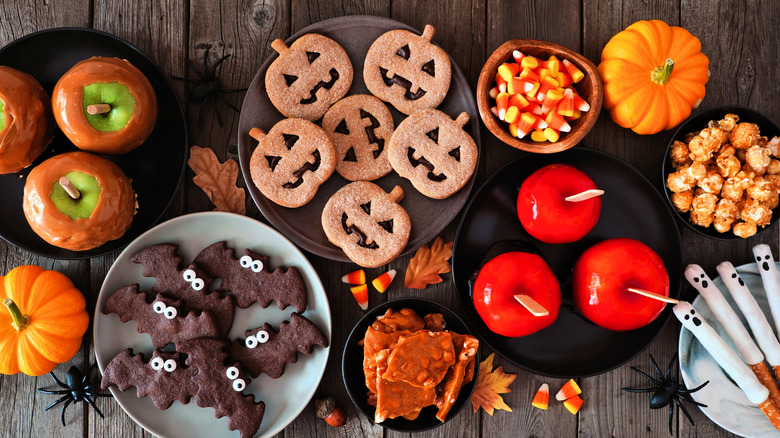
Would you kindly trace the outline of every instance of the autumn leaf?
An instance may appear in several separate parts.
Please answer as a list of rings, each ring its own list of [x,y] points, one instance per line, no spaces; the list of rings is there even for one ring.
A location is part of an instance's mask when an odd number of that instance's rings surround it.
[[[246,213],[245,198],[245,189],[236,187],[236,182],[239,172],[238,165],[235,160],[229,159],[224,163],[220,163],[212,149],[206,147],[192,146],[190,150],[190,157],[187,163],[195,173],[193,180],[206,194],[215,206],[215,211],[222,211],[231,212],[243,215]]]
[[[508,374],[503,372],[503,367],[499,366],[495,371],[492,370],[495,353],[493,353],[480,363],[478,376],[474,391],[471,397],[471,402],[475,413],[481,406],[491,417],[495,409],[505,410],[511,412],[512,410],[503,400],[499,394],[511,392],[509,386],[516,378],[518,374]]]
[[[404,285],[408,288],[419,289],[423,289],[429,284],[437,284],[443,281],[439,274],[447,273],[451,271],[451,267],[448,261],[452,255],[453,242],[444,243],[441,237],[437,237],[430,247],[424,245],[417,250],[414,256],[409,262],[405,276]]]

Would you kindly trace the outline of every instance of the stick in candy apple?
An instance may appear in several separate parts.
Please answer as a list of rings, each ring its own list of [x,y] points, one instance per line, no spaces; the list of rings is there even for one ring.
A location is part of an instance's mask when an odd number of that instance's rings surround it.
[[[780,344],[764,314],[755,299],[734,267],[730,262],[723,262],[716,267],[721,278],[745,317],[756,340],[766,359],[776,372],[780,372]],[[780,407],[780,391],[767,366],[762,362],[756,366],[750,365],[754,372],[761,382],[769,389],[772,400]]]
[[[769,245],[764,244],[760,244],[753,247],[753,252],[764,287],[771,312],[775,322],[775,326],[780,332],[780,273],[777,269]]]
[[[590,189],[564,198],[565,201],[572,202],[579,202],[583,201],[600,196],[604,195],[604,190],[596,189]]]
[[[699,341],[731,379],[743,390],[749,400],[760,408],[776,429],[780,430],[780,410],[770,398],[768,389],[762,385],[750,369],[718,335],[712,327],[704,320],[697,316],[697,312],[690,303],[682,301],[674,306],[673,310],[675,315],[685,328],[689,330]]]
[[[699,265],[692,264],[687,267],[684,274],[689,283],[703,296],[716,318],[721,324],[734,343],[738,353],[770,393],[777,391],[777,386],[772,379],[771,374],[764,362],[764,355],[755,343],[735,312],[726,300],[722,293]],[[776,399],[773,394],[772,400]]]

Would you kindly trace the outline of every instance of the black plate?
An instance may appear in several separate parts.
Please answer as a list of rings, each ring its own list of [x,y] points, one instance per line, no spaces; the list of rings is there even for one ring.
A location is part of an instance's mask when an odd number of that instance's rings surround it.
[[[368,389],[365,383],[365,376],[363,370],[363,347],[357,343],[364,338],[367,329],[375,321],[376,317],[383,315],[390,308],[397,310],[409,307],[422,317],[429,313],[442,313],[446,325],[445,329],[455,333],[473,335],[461,318],[447,307],[436,302],[420,298],[399,298],[382,304],[372,309],[361,318],[351,331],[346,342],[342,358],[342,375],[348,394],[355,406],[373,422],[375,409],[367,404],[367,397]],[[437,409],[434,405],[424,408],[417,419],[409,421],[403,418],[388,419],[378,424],[389,429],[404,432],[419,432],[435,428],[455,417],[458,413],[468,402],[474,389],[479,369],[480,358],[478,351],[475,358],[475,368],[473,380],[462,387],[457,399],[443,423],[436,418]]]
[[[583,377],[606,372],[627,362],[646,348],[656,337],[670,318],[671,310],[668,306],[656,320],[643,328],[626,332],[614,332],[599,327],[583,318],[574,308],[571,297],[570,280],[571,271],[579,255],[595,243],[610,238],[624,237],[636,239],[648,245],[663,258],[670,280],[670,295],[678,298],[681,287],[683,255],[679,230],[661,195],[639,171],[624,161],[603,152],[579,147],[553,155],[527,155],[508,164],[487,180],[472,199],[459,226],[455,239],[452,267],[453,277],[467,319],[477,336],[501,356],[516,365],[534,373],[554,377]],[[535,246],[551,266],[562,287],[562,306],[557,319],[552,325],[532,335],[516,338],[498,335],[489,330],[475,310],[467,281],[477,271],[490,246],[502,240],[519,240],[528,242]],[[581,240],[573,243],[556,245],[541,243],[527,234],[517,218],[516,201],[520,185],[531,173],[544,166],[553,163],[569,163],[587,173],[599,188],[605,189],[599,221],[592,231]]]
[[[265,89],[265,74],[271,62],[279,56],[274,52],[265,61],[254,78],[246,94],[241,110],[238,137],[240,166],[250,195],[266,219],[277,229],[296,244],[307,251],[332,260],[347,262],[351,261],[340,248],[330,243],[321,225],[321,213],[326,202],[335,192],[349,182],[336,172],[321,186],[313,199],[304,206],[292,209],[280,206],[269,200],[260,192],[252,181],[249,166],[251,155],[258,143],[247,134],[252,127],[258,127],[266,132],[277,122],[285,117],[271,104]],[[396,184],[403,188],[405,196],[400,205],[408,212],[413,224],[408,242],[403,254],[412,252],[438,235],[455,217],[466,203],[475,179],[477,165],[474,174],[461,190],[445,199],[439,200],[429,198],[419,193],[408,180],[393,172],[373,182],[389,193]],[[389,30],[404,29],[418,34],[422,31],[388,18],[371,16],[347,16],[330,19],[315,23],[297,32],[285,41],[288,45],[306,33],[317,33],[333,39],[343,47],[352,61],[353,81],[348,94],[369,94],[363,82],[363,63],[366,52],[375,39]],[[454,119],[462,112],[468,112],[472,120],[464,126],[481,152],[481,137],[478,112],[474,94],[471,90],[468,82],[457,64],[451,58],[452,72],[451,85],[446,97],[437,109],[444,112]],[[397,126],[406,117],[391,105],[387,104]]]
[[[667,147],[662,165],[662,182],[665,186],[668,175],[674,171],[671,160],[670,151],[672,144],[676,141],[683,141],[686,134],[698,131],[707,127],[708,122],[721,119],[730,112],[739,116],[739,122],[745,122],[756,123],[760,130],[761,135],[771,139],[776,136],[780,136],[780,128],[770,119],[764,115],[750,108],[732,105],[709,108],[689,118],[676,130]],[[713,226],[705,227],[692,224],[689,219],[689,213],[680,213],[674,206],[671,200],[672,191],[665,189],[665,197],[671,209],[680,220],[691,229],[700,234],[718,240],[740,240],[744,239],[735,235],[730,231],[720,234]],[[756,235],[767,229],[777,222],[780,217],[775,208],[769,225],[763,228],[759,227]]]
[[[24,183],[31,169],[49,157],[78,149],[56,128],[51,144],[33,164],[17,173],[0,175],[0,205],[4,206],[0,219],[0,237],[16,246],[43,256],[62,259],[82,259],[100,256],[124,247],[158,221],[171,203],[183,176],[188,144],[185,118],[175,94],[166,77],[146,55],[128,43],[112,35],[95,30],[75,28],[59,28],[37,32],[14,41],[0,49],[0,65],[9,66],[30,74],[38,80],[50,95],[58,79],[76,63],[93,56],[110,56],[126,59],[144,73],[155,90],[158,103],[158,118],[154,131],[143,145],[124,155],[103,155],[117,164],[132,180],[133,187],[138,196],[139,209],[130,228],[122,237],[91,250],[75,252],[50,245],[33,232],[25,218],[22,208]]]

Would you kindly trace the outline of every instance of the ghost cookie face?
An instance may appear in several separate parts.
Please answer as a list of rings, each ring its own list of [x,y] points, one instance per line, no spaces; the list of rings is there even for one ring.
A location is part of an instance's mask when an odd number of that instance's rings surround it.
[[[330,108],[323,118],[322,125],[333,141],[337,152],[337,162],[336,171],[344,178],[351,181],[365,180],[372,181],[388,174],[392,169],[387,158],[386,147],[394,129],[394,123],[391,112],[382,101],[370,95],[353,95],[340,100]]]
[[[478,150],[474,141],[462,128],[469,120],[468,113],[461,113],[455,121],[441,111],[430,109],[419,111],[408,117],[397,127],[389,143],[388,150],[388,158],[393,169],[401,176],[410,180],[414,187],[425,196],[436,199],[447,198],[462,188],[473,174],[478,158]]]
[[[327,37],[316,34],[308,34],[299,38],[289,47],[280,39],[274,40],[271,45],[280,55],[269,67],[265,77],[265,87],[270,100],[277,110],[287,117],[295,117],[314,121],[322,117],[331,105],[346,95],[352,83],[353,71],[349,56],[339,44]]]
[[[252,180],[265,197],[279,205],[290,208],[296,208],[306,204],[314,197],[320,185],[330,177],[336,166],[336,150],[328,134],[321,128],[313,123],[303,119],[285,119],[275,124],[267,134],[256,128],[250,130],[250,135],[257,140],[258,144],[251,157],[250,166]]]
[[[410,220],[408,214],[398,203],[403,197],[403,190],[397,185],[390,194],[386,193],[378,186],[370,182],[360,181],[348,184],[336,192],[325,205],[322,215],[322,223],[324,231],[330,242],[341,248],[352,261],[363,267],[376,267],[383,266],[397,257],[407,244],[411,228]]]

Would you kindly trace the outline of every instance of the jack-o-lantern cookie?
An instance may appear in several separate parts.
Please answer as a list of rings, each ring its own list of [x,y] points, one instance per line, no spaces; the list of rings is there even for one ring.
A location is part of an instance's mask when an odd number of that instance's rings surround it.
[[[331,139],[323,129],[311,122],[303,119],[284,119],[273,126],[267,134],[254,127],[249,134],[259,142],[251,157],[250,164],[251,177],[258,189],[271,201],[285,207],[296,208],[306,204],[314,197],[320,185],[330,177],[336,167],[336,151]]]
[[[387,158],[386,145],[392,135],[394,124],[391,112],[382,101],[372,95],[353,95],[340,100],[330,108],[323,118],[322,126],[329,134],[335,145],[337,153],[337,162],[336,171],[347,180],[354,181],[362,180],[369,181],[375,180],[389,173],[392,169]]]
[[[382,35],[372,44],[366,55],[363,72],[365,84],[371,93],[384,101],[389,102],[402,113],[409,115],[421,109],[435,108],[442,102],[448,91],[451,79],[451,67],[450,60],[446,52],[431,42],[435,31],[433,26],[427,24],[421,36],[405,30],[393,30]]]
[[[478,155],[478,149],[473,139],[462,128],[469,120],[469,115],[463,111],[454,121],[446,113],[433,109],[429,109],[416,112],[402,121],[396,129],[388,145],[388,158],[394,170],[401,176],[410,180],[416,189],[426,196],[435,199],[443,199],[455,193],[463,187],[472,175],[476,166]]]
[[[279,53],[279,57],[268,67],[265,78],[265,87],[270,100],[277,110],[287,117],[302,118],[313,121],[322,117],[331,105],[343,97],[349,91],[353,76],[353,69],[348,55],[340,45],[331,39],[318,34],[308,34],[299,38],[289,48],[280,38],[271,43],[273,49]]]
[[[389,194],[375,184],[363,180],[345,185],[330,198],[323,209],[322,218],[323,229],[330,242],[340,247],[351,260],[361,266],[371,268],[385,265],[397,257],[406,246],[410,234],[411,226],[408,214],[398,203],[403,197],[403,191],[398,185]]]

